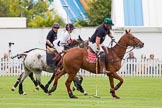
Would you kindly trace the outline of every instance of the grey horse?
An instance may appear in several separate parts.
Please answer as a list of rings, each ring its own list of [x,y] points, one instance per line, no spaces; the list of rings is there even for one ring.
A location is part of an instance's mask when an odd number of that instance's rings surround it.
[[[23,91],[23,84],[22,84],[24,80],[25,80],[27,76],[29,76],[33,82],[37,90],[39,89],[38,86],[40,86],[46,94],[48,91],[48,87],[53,80],[56,72],[57,72],[58,67],[55,66],[50,67],[52,66],[47,65],[46,60],[46,53],[47,51],[43,49],[35,48],[30,50],[29,50],[17,55],[12,58],[16,58],[14,57],[22,58],[22,56],[24,60],[23,61],[23,65],[25,70],[26,71],[22,73],[19,77],[14,85],[11,89],[13,91],[15,91],[16,88],[19,84],[19,94],[25,94],[23,95],[27,94]],[[49,73],[53,73],[52,77],[51,78],[46,85],[45,87],[41,82],[41,75],[42,71],[49,72]],[[79,35],[79,37],[76,41],[77,44],[69,46],[68,48],[76,47],[77,46],[84,48],[86,48],[88,45],[88,41],[83,41],[80,37]],[[34,73],[36,77],[36,80],[34,79],[33,74]],[[59,61],[63,58],[61,58],[57,61]],[[59,67],[60,69],[61,67],[61,66]]]

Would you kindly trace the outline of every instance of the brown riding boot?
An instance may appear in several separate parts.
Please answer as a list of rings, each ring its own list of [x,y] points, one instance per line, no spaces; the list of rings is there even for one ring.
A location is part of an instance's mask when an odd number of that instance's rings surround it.
[[[100,63],[99,62],[100,66],[100,72],[103,73],[110,73],[110,71],[107,71],[105,65],[105,52],[102,52],[100,55],[100,59],[99,57]]]
[[[107,71],[105,65],[105,63],[101,61],[100,62],[100,73],[105,73],[103,74],[110,73],[110,71]]]

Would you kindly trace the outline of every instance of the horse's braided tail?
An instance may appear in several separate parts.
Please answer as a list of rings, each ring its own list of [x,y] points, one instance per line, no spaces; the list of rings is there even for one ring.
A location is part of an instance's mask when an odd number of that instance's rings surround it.
[[[19,59],[23,57],[26,57],[28,55],[24,53],[20,53],[22,54],[18,54],[16,55],[11,57],[11,59],[13,59],[17,57]]]
[[[10,58],[13,59],[19,56],[19,54],[15,55]]]
[[[20,54],[18,54],[14,56],[11,57],[11,59],[13,59],[17,57],[19,59],[23,57],[26,57],[28,55],[26,54],[32,51],[37,49],[41,50],[45,50],[44,49],[38,48],[34,48],[29,50],[28,50]]]
[[[28,50],[23,53],[28,53],[32,51],[37,49],[41,50],[45,50],[44,49],[38,48],[35,48]]]

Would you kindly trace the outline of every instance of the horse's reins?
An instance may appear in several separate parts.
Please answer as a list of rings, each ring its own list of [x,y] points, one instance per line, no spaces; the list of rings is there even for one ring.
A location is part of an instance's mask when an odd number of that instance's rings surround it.
[[[127,49],[131,48],[130,47],[128,48],[120,44],[114,40],[113,42],[120,46],[121,47]],[[127,53],[128,53],[135,49],[135,47],[131,47],[133,48],[126,52]],[[122,56],[124,55],[120,55],[118,56]],[[112,45],[111,48],[112,50]]]
[[[114,40],[112,40],[109,45],[111,44],[111,48],[112,48],[113,42],[120,46],[121,47],[126,49],[130,49],[128,48],[127,47],[120,44]],[[128,41],[131,40],[138,44],[138,43],[131,38],[130,37]],[[129,50],[131,51],[136,48],[132,48],[132,50]],[[129,52],[130,51],[128,51],[128,52]]]

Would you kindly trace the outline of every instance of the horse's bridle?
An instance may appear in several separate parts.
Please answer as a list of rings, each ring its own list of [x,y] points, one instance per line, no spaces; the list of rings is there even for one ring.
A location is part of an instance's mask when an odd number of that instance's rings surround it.
[[[140,47],[140,49],[142,45],[140,41],[138,41],[138,42],[134,40],[136,38],[133,36],[128,35],[129,41],[128,39],[128,43],[131,39],[135,44],[136,42],[136,46],[132,46],[135,48],[136,48]]]
[[[133,46],[132,49],[131,49],[125,53],[129,53],[130,52],[137,47],[140,47],[141,45],[140,41],[136,42],[134,39],[136,38],[132,36],[129,35],[131,34],[129,34],[127,35],[128,39],[127,43],[129,43],[129,41],[132,41],[136,43],[136,46]],[[111,49],[115,52],[112,47],[112,43],[114,42],[115,43],[121,47],[125,49],[129,49],[129,48],[125,46],[120,44],[114,40],[112,40],[111,43]],[[122,54],[118,56],[123,56],[123,54]],[[112,59],[116,58],[117,57],[113,57]],[[113,61],[116,62],[118,61]]]
[[[128,36],[128,42],[127,42],[128,44],[130,40],[136,43],[136,46],[132,46],[134,47],[129,51],[127,52],[129,52],[136,48],[136,47],[140,47],[141,45],[140,41],[136,42],[134,39],[136,38],[132,36],[131,37],[128,33],[127,38]],[[129,48],[120,44],[114,40],[110,42],[113,43],[113,42],[120,46],[121,47],[126,49],[130,49]]]

